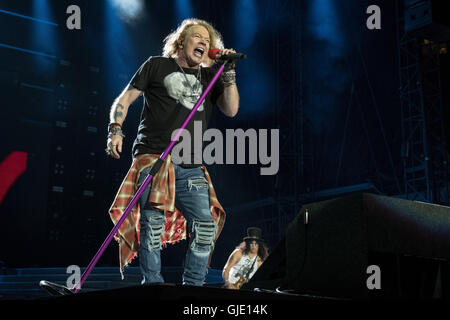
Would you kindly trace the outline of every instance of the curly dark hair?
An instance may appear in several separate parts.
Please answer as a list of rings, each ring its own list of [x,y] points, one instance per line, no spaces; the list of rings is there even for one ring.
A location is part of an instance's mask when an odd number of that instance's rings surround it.
[[[242,250],[244,254],[247,254],[250,250],[250,243],[253,241],[257,241],[258,243],[258,250],[257,254],[263,261],[267,259],[268,255],[268,249],[267,245],[263,242],[258,240],[246,240],[242,242],[235,248]]]

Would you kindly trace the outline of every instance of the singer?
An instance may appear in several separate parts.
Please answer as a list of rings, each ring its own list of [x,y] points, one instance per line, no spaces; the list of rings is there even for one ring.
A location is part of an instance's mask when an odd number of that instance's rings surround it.
[[[214,66],[216,57],[236,52],[232,49],[223,49],[221,34],[205,21],[197,19],[185,19],[177,29],[165,38],[162,56],[153,56],[146,60],[136,72],[129,83],[112,104],[109,121],[106,154],[118,160],[122,151],[124,135],[122,129],[129,107],[139,96],[143,95],[144,102],[136,138],[132,147],[132,164],[109,210],[110,218],[116,223],[157,159],[170,143],[173,131],[180,127],[215,73]],[[161,272],[160,251],[165,244],[187,239],[189,245],[186,253],[182,280],[185,285],[202,286],[204,281],[215,243],[224,225],[225,213],[217,198],[209,175],[205,167],[193,158],[200,156],[192,153],[190,164],[173,164],[169,155],[119,230],[115,237],[120,246],[120,269],[122,273],[125,266],[135,257],[139,255],[139,263],[142,275],[142,284],[160,283],[164,281]],[[226,116],[233,117],[237,114],[239,106],[239,98],[233,61],[231,61],[203,102],[186,128],[193,135],[194,121],[201,121],[205,131],[209,121],[213,106],[217,105]],[[219,48],[220,50],[208,57],[210,48]]]

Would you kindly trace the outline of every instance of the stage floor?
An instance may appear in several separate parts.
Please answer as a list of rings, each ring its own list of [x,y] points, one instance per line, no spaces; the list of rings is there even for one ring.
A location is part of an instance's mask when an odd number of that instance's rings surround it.
[[[50,295],[39,286],[40,280],[45,280],[65,286],[70,274],[66,272],[67,268],[58,267],[56,268],[4,268],[0,274],[0,300],[29,300],[45,298]],[[119,267],[95,267],[83,285],[82,293],[103,290],[140,286],[141,275],[138,267],[127,267],[124,272],[124,278],[122,281],[120,273]],[[166,282],[176,285],[181,283],[182,267],[163,267],[162,274]],[[210,269],[206,277],[206,286],[222,287],[223,282],[221,275],[222,270]],[[81,273],[85,269],[81,268]]]

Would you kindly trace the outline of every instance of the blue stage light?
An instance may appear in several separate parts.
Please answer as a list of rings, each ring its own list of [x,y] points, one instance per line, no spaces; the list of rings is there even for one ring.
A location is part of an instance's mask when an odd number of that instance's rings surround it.
[[[126,84],[126,80],[120,79],[119,74],[125,74],[131,76],[137,67],[136,62],[137,61],[131,34],[130,35],[126,25],[132,21],[132,17],[137,18],[133,15],[138,8],[142,8],[143,5],[141,1],[121,0],[110,0],[105,2],[104,39],[105,43],[104,48],[104,66],[108,81],[107,84],[110,91],[118,94]],[[130,4],[131,8],[125,8],[126,4]]]
[[[258,16],[257,7],[254,0],[235,0],[234,8],[235,14],[235,27],[234,36],[236,43],[236,47],[242,50],[247,48],[251,46],[258,30],[259,19]]]
[[[35,89],[47,92],[53,93],[55,90],[52,88],[45,87],[37,85],[30,84],[28,83],[23,82],[19,84],[21,85],[21,86]]]
[[[53,59],[56,59],[56,56],[52,55],[42,52],[26,49],[14,46],[8,45],[9,44],[0,43],[0,47],[2,47],[14,50],[32,54],[35,55],[41,56]]]
[[[248,59],[238,63],[238,80],[239,90],[241,94],[241,105],[240,116],[251,116],[255,114],[267,113],[269,115],[274,110],[273,106],[276,86],[274,82],[274,77],[270,77],[268,69],[263,67],[265,59],[264,54],[257,42],[256,38],[258,34],[260,26],[260,21],[257,1],[253,0],[234,0],[234,18],[232,24],[234,27],[232,43],[225,43],[226,47],[234,47],[238,52],[242,52],[248,55]]]
[[[45,23],[42,21],[50,21],[55,20],[52,10],[50,0],[33,0],[32,7],[33,16],[37,18],[34,21],[42,22],[35,24],[32,29],[30,42],[33,49],[37,51],[49,53],[49,56],[57,56],[61,55],[60,48],[58,41],[58,24]],[[42,70],[46,70],[48,67],[48,62],[38,58],[36,61],[36,66]]]
[[[311,34],[317,39],[326,41],[333,46],[333,50],[329,52],[333,56],[338,56],[342,54],[344,38],[337,11],[335,0],[316,0],[311,2],[311,4],[308,21]]]
[[[193,9],[192,5],[191,0],[176,0],[175,7],[176,9],[177,23],[181,23],[184,19],[194,17]]]
[[[304,71],[308,78],[308,82],[305,85],[305,94],[307,99],[305,110],[305,115],[310,125],[310,129],[316,133],[329,131],[339,124],[334,122],[330,119],[336,118],[346,106],[341,103],[344,94],[349,90],[350,84],[349,70],[344,65],[345,58],[348,53],[348,41],[343,30],[343,23],[339,14],[338,0],[316,0],[311,2],[306,14],[306,19],[307,43],[304,50],[304,59],[308,62],[304,66]]]
[[[0,13],[7,14],[25,19],[41,23],[47,24],[53,26],[58,26],[58,24],[54,22],[46,20],[28,16],[17,13],[11,11],[5,10],[0,9]]]
[[[119,17],[123,20],[127,22],[131,22],[134,20],[139,18],[143,14],[144,6],[144,2],[141,0],[109,0],[112,2],[112,6],[117,10],[118,14]]]

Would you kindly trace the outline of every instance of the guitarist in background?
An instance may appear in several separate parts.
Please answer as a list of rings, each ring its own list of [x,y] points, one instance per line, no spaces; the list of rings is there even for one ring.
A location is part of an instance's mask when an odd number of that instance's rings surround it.
[[[226,264],[223,269],[222,276],[225,282],[224,287],[230,289],[238,289],[251,278],[256,271],[266,259],[268,255],[268,250],[261,236],[262,233],[260,228],[252,227],[247,229],[247,236],[242,240],[244,240],[230,255]]]

